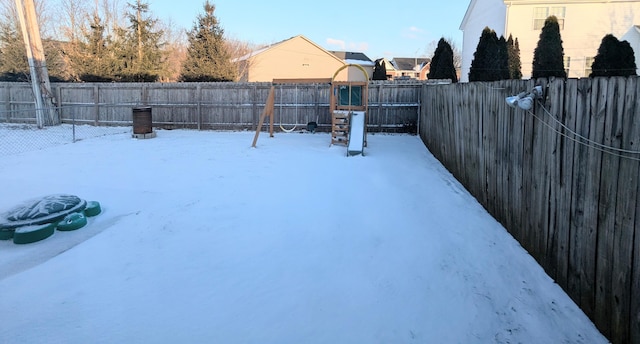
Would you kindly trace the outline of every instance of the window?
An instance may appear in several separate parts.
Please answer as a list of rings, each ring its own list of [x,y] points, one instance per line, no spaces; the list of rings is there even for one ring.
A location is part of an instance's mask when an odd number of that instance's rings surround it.
[[[568,56],[564,56],[563,61],[564,67],[567,77],[569,76],[570,65],[571,63],[571,58]]]
[[[586,57],[585,60],[584,76],[588,78],[592,71],[592,68],[591,68],[594,61],[594,57]]]
[[[339,86],[338,101],[339,106],[362,106],[362,86],[352,86],[342,85]],[[348,91],[351,90],[351,92]]]
[[[533,29],[538,30],[542,29],[547,18],[552,15],[557,17],[560,30],[564,30],[564,21],[566,9],[565,7],[535,7],[533,11]]]

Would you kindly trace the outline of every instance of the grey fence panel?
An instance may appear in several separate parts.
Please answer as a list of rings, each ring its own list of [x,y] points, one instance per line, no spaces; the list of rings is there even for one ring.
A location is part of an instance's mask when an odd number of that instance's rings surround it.
[[[637,77],[619,78],[571,79],[486,82],[423,87],[420,120],[420,136],[431,151],[511,234],[532,254],[551,277],[555,279],[594,322],[601,332],[615,343],[640,343],[640,244],[640,218],[638,196],[640,189],[640,88]],[[537,83],[545,88],[544,98],[530,111],[509,108],[504,97],[530,90]]]

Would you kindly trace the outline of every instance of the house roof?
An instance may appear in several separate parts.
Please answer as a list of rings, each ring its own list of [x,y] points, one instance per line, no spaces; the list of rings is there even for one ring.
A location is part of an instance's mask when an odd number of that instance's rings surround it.
[[[431,61],[430,58],[418,57],[402,58],[394,57],[391,62],[394,66],[396,70],[414,70],[415,66],[419,65],[422,67]]]
[[[459,29],[464,31],[464,27],[466,27],[466,23],[470,16],[472,11],[475,6],[477,2],[477,0],[471,0],[468,6],[462,21],[459,27]]]
[[[243,61],[256,56],[294,39],[300,38],[306,41],[331,57],[343,63],[345,63],[344,61],[335,55],[328,51],[309,39],[302,35],[298,35],[269,45],[259,49],[251,52],[245,55],[234,60],[234,62]]]
[[[363,66],[368,66],[370,67],[375,65],[375,63],[367,57],[364,53],[358,52],[336,51],[331,51],[329,52],[341,59],[348,64],[355,64]]]
[[[357,60],[369,62],[372,62],[370,58],[368,57],[363,53],[359,52],[337,51],[331,51],[329,52],[333,54],[339,58],[345,60]]]

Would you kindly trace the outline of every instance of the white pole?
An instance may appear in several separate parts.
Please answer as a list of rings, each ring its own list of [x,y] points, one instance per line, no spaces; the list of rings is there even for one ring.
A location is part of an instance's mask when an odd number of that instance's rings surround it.
[[[26,49],[31,78],[32,88],[34,95],[36,107],[36,120],[38,128],[43,128],[44,124],[44,107],[43,100],[39,84],[38,75],[33,54],[31,47],[29,33],[26,20],[22,0],[16,0],[16,5],[19,19],[23,35],[23,38]]]
[[[45,125],[54,125],[59,123],[57,112],[54,106],[54,97],[51,89],[46,61],[34,4],[34,0],[23,0],[24,4],[25,16],[29,32],[30,42],[34,63],[38,75],[38,79],[41,97],[44,106],[43,113]]]

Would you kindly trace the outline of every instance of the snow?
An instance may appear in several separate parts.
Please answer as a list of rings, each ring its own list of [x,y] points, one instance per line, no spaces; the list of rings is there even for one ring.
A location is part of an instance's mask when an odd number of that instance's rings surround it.
[[[2,343],[176,343],[607,343],[586,316],[520,246],[432,156],[417,136],[368,134],[367,156],[346,157],[345,146],[330,146],[329,134],[276,133],[274,139],[263,133],[256,148],[251,148],[252,132],[159,131],[156,139],[132,140],[130,133],[111,135],[4,156],[0,168],[0,213],[28,199],[50,194],[65,193],[100,202],[103,212],[78,231],[59,232],[40,242],[21,246],[0,240],[0,338]],[[38,135],[39,131],[23,131],[23,135]]]
[[[375,66],[375,62],[371,61],[355,59],[346,59],[343,61],[347,64],[353,64],[360,65],[364,67],[371,67]]]
[[[46,195],[23,203],[0,215],[0,229],[7,228],[15,228],[19,226],[34,224],[40,224],[53,222],[57,218],[64,217],[66,214],[83,210],[87,202],[74,195]]]

